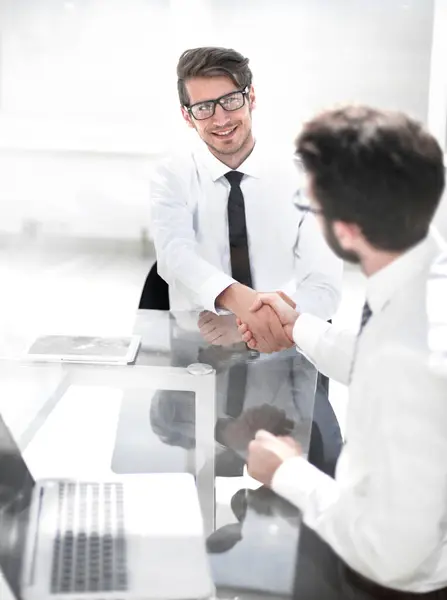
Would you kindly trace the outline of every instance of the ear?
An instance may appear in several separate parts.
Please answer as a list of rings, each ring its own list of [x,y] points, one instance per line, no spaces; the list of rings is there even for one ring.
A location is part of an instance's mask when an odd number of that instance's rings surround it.
[[[181,109],[182,114],[183,118],[190,128],[195,128],[195,126],[189,113],[187,109],[182,106]]]
[[[333,221],[333,230],[336,235],[341,246],[346,250],[357,250],[359,240],[364,238],[358,225],[351,223],[347,223],[343,221]]]
[[[256,96],[255,91],[253,85],[250,88],[248,98],[249,96],[249,105],[252,110],[256,108]]]

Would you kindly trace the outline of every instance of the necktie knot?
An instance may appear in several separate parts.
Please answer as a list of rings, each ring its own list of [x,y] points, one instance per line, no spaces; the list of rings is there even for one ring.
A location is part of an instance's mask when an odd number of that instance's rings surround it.
[[[231,187],[239,187],[241,182],[244,175],[244,174],[238,171],[233,170],[233,171],[226,172],[225,177],[228,181],[229,182]]]

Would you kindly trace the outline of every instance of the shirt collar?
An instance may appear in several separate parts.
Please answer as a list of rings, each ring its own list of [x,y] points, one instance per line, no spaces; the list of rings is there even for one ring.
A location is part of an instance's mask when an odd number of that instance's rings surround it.
[[[199,158],[200,162],[209,172],[214,183],[215,182],[231,170],[228,166],[223,163],[211,153],[209,149],[202,143],[200,148],[196,150],[197,155]],[[252,152],[236,170],[248,176],[259,178],[261,177],[262,168],[261,159],[261,152],[257,142],[256,142]]]
[[[429,236],[409,250],[404,253],[387,266],[368,278],[366,288],[366,298],[373,314],[380,312],[407,280],[412,277],[431,262],[435,253],[436,245],[435,241]]]

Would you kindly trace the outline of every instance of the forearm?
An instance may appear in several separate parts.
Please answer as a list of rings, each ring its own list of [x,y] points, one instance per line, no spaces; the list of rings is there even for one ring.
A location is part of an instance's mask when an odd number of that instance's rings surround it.
[[[191,302],[199,307],[214,311],[216,298],[223,290],[234,282],[232,278],[224,273],[219,266],[213,265],[202,256],[196,237],[194,222],[194,209],[189,205],[183,189],[184,183],[181,176],[174,175],[170,169],[160,167],[152,182],[152,201],[151,212],[152,228],[158,264],[158,272],[166,281],[182,295],[186,296]]]
[[[304,521],[312,528],[353,568],[367,577],[391,588],[414,581],[415,572],[421,574],[428,565],[434,565],[445,538],[445,490],[439,483],[445,476],[445,457],[447,453],[445,383],[441,378],[433,378],[418,351],[392,346],[370,355],[369,372],[375,375],[374,385],[364,386],[362,392],[352,400],[358,408],[350,416],[352,431],[341,453],[335,482],[301,458],[292,458],[283,462],[273,475],[272,488],[302,509]]]
[[[171,286],[176,289],[193,303],[198,306],[214,312],[217,308],[216,299],[226,288],[234,283],[234,279],[224,273],[203,259],[197,252],[182,247],[176,248],[174,244],[170,251],[161,251],[157,250],[158,272],[167,282]]]
[[[341,330],[321,319],[309,314],[301,314],[296,322],[293,331],[293,337],[298,349],[315,365],[318,370],[330,378],[347,385],[349,381],[356,340],[356,335],[349,331]]]
[[[250,307],[250,303],[253,303],[256,296],[256,293],[251,289],[233,280],[233,283],[225,288],[216,298],[216,308],[224,309],[238,315],[242,306],[246,309]]]
[[[342,487],[335,481],[302,458],[293,458],[284,462],[275,474],[272,483],[272,489],[300,509],[303,514],[303,521],[311,528],[352,568],[368,578],[390,587],[412,577],[414,573],[424,562],[437,543],[429,531],[425,531],[423,527],[410,527],[409,522],[414,524],[424,517],[421,511],[415,511],[414,518],[407,521],[402,516],[402,509],[407,503],[403,497],[400,503],[395,502],[386,506],[377,499],[370,499],[365,491],[357,493],[353,488]]]

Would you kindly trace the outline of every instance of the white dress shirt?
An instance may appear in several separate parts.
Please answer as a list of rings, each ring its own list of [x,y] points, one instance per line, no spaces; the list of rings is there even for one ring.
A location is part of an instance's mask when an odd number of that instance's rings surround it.
[[[217,296],[235,281],[231,276],[227,208],[230,185],[224,176],[230,169],[216,158],[201,142],[199,147],[188,150],[163,162],[156,170],[151,185],[152,223],[159,273],[169,284],[172,310],[216,310],[215,303]],[[256,142],[254,150],[237,170],[245,174],[240,187],[244,196],[250,260],[254,289],[261,291],[283,290],[297,302],[298,309],[318,316],[325,320],[333,316],[339,304],[342,275],[342,264],[329,249],[313,216],[300,211],[295,207],[296,195],[300,185],[300,176],[291,156],[281,156],[273,149],[267,151]]]
[[[300,508],[305,522],[312,528],[354,569],[368,578],[388,587],[416,592],[423,592],[447,586],[447,379],[435,374],[430,368],[427,337],[426,284],[430,265],[436,253],[435,243],[427,239],[369,278],[367,285],[367,299],[373,314],[356,342],[356,334],[340,331],[311,315],[300,316],[293,331],[296,344],[315,364],[318,369],[340,382],[347,383],[354,363],[350,385],[345,444],[337,465],[335,481],[301,458],[294,458],[284,462],[274,475],[272,488]],[[442,304],[447,308],[447,297]]]

